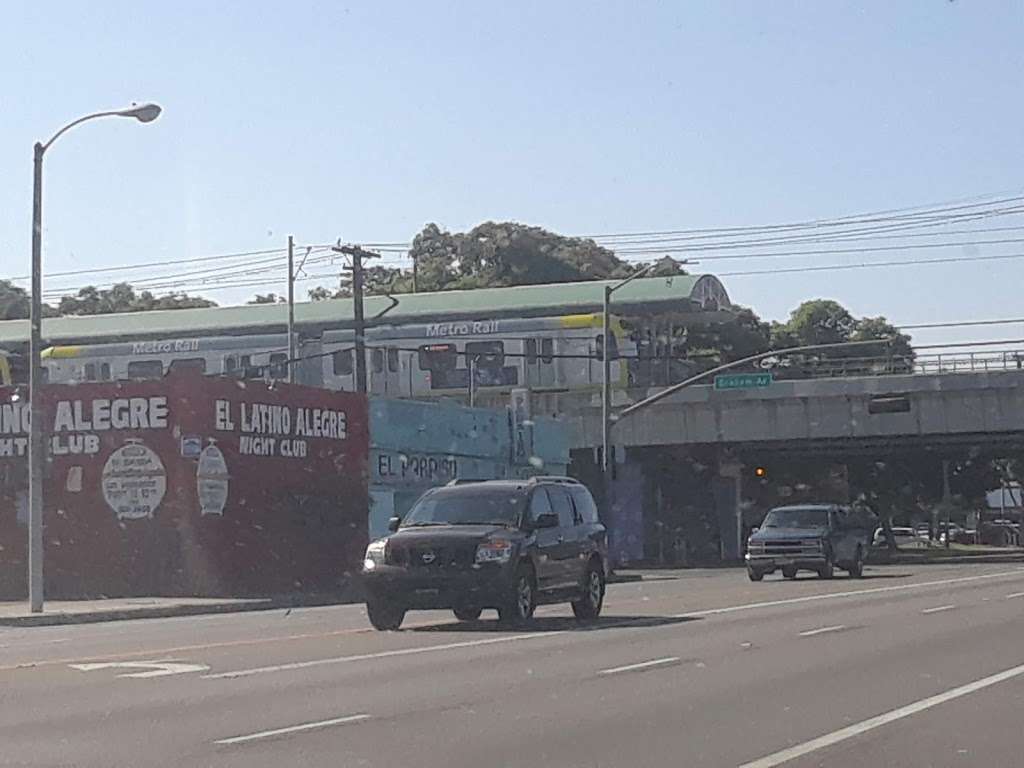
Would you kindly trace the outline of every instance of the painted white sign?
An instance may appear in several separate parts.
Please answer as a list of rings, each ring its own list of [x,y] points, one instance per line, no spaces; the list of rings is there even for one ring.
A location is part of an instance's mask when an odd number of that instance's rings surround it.
[[[125,445],[113,452],[106,462],[102,474],[102,488],[105,501],[120,519],[136,519],[151,518],[165,495],[167,484],[166,471],[158,455],[138,440],[129,440]]]
[[[203,672],[210,668],[206,665],[164,661],[128,661],[124,662],[107,662],[76,664],[68,665],[73,669],[86,672],[107,669],[140,669],[145,671],[118,675],[118,677],[125,678],[145,679],[179,674]]]
[[[210,444],[200,452],[197,470],[197,488],[202,515],[222,515],[228,498],[229,476],[227,465],[222,452],[216,445]]]

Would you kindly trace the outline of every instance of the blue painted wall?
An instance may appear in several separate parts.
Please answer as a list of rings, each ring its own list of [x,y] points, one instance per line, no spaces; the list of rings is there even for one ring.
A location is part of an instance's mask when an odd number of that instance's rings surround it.
[[[369,467],[371,504],[369,522],[370,540],[385,535],[388,517],[404,514],[426,489],[446,483],[453,479],[498,479],[524,477],[536,474],[565,474],[569,460],[568,435],[564,425],[549,418],[531,419],[524,415],[516,416],[507,409],[470,408],[451,404],[372,398],[369,403],[370,445]]]

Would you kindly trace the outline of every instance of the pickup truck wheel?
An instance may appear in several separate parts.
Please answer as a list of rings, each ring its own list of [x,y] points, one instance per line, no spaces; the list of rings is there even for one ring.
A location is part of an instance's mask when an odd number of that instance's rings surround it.
[[[598,618],[602,607],[605,590],[605,582],[601,565],[592,562],[588,567],[584,583],[583,595],[579,599],[572,602],[572,607],[575,617],[580,620],[593,620]]]
[[[865,555],[862,547],[858,546],[856,552],[855,558],[848,571],[850,578],[862,578],[865,560]]]
[[[749,579],[754,582],[758,582],[762,581],[764,577],[764,572],[753,569],[749,568],[748,567],[747,571]]]
[[[831,553],[827,553],[825,563],[818,571],[820,579],[832,579],[834,575],[834,571],[835,565]]]
[[[463,607],[452,610],[457,620],[469,622],[478,620],[482,612],[482,608],[476,607]]]
[[[513,587],[505,603],[498,609],[499,621],[504,624],[514,625],[523,624],[529,621],[533,614],[536,606],[536,594],[535,581],[532,570],[526,567],[521,567],[517,573],[513,583]]]
[[[379,599],[371,598],[366,603],[368,617],[373,627],[378,630],[383,631],[397,630],[404,619],[406,611],[404,607],[391,604]]]
[[[796,578],[797,573],[797,569],[794,567],[789,567],[787,566],[782,569],[783,578],[791,580]]]

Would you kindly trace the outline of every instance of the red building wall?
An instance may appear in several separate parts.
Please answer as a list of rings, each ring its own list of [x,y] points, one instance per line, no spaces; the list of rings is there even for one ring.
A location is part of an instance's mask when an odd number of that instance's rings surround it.
[[[50,597],[177,594],[244,595],[332,589],[360,564],[366,542],[367,496],[368,411],[365,396],[295,386],[180,374],[159,381],[47,386],[44,395],[44,420],[50,451],[44,488],[45,589]],[[13,391],[0,388],[0,598],[25,595],[27,452],[25,405]]]

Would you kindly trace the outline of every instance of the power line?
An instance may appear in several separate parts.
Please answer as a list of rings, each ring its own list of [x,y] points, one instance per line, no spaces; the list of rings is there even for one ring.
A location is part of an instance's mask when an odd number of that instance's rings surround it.
[[[1024,253],[972,257],[948,257],[932,259],[908,260],[896,260],[881,262],[868,262],[853,264],[814,265],[801,267],[725,272],[718,273],[718,276],[744,276],[769,275],[823,271],[839,271],[857,269],[878,268],[900,266],[913,266],[952,263],[964,263],[1019,259],[1024,257]]]
[[[945,322],[909,324],[895,326],[901,330],[931,329],[934,328],[948,328],[978,326],[990,326],[1008,324],[1017,324],[1024,323],[1024,318],[1010,318],[1006,319],[999,319]]]

